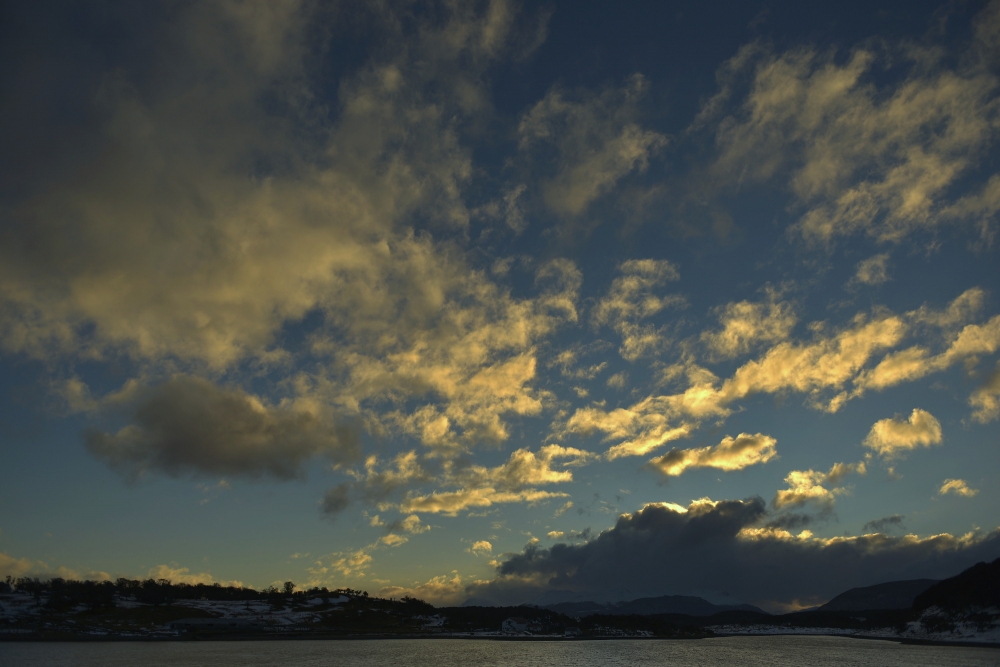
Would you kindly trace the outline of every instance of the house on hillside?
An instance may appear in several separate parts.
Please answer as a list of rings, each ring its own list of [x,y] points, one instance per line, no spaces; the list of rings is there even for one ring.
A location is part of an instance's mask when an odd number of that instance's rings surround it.
[[[529,624],[528,620],[522,617],[511,617],[506,619],[502,622],[501,631],[506,634],[520,634],[526,632]]]

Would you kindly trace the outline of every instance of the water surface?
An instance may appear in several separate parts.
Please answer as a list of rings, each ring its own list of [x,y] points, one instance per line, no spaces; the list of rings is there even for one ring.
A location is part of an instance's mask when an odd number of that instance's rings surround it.
[[[0,643],[0,664],[4,667],[168,667],[264,667],[293,665],[307,667],[370,667],[377,664],[398,667],[467,667],[471,665],[495,667],[600,667],[656,665],[683,667],[700,665],[791,666],[808,665],[843,666],[930,667],[1000,665],[1000,649],[965,647],[906,645],[893,642],[821,636],[764,636],[760,637],[730,637],[695,640],[638,640],[529,642],[450,639],[244,641],[225,642]]]

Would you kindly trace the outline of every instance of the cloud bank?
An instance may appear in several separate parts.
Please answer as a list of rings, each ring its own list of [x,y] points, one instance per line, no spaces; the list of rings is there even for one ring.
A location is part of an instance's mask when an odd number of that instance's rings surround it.
[[[1000,529],[986,534],[972,533],[960,537],[944,534],[921,538],[914,535],[894,537],[879,533],[853,537],[815,538],[807,531],[796,536],[784,530],[760,527],[768,516],[764,502],[757,497],[746,500],[698,501],[683,509],[660,504],[647,505],[637,512],[621,515],[615,525],[584,544],[558,544],[546,549],[534,544],[502,561],[493,580],[468,586],[467,593],[505,603],[529,601],[548,589],[572,591],[582,597],[605,599],[610,595],[692,594],[699,590],[725,591],[737,599],[777,610],[794,601],[811,604],[822,602],[849,588],[902,579],[948,577],[976,562],[996,558],[1000,551]]]

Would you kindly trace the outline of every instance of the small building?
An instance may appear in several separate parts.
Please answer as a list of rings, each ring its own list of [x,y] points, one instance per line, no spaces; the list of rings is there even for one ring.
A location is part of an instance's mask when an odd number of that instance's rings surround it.
[[[522,617],[511,617],[506,619],[502,622],[501,631],[506,634],[518,634],[526,632],[529,624],[528,620]]]
[[[564,637],[577,637],[581,636],[581,631],[579,627],[572,626],[570,627],[566,627],[564,631]]]

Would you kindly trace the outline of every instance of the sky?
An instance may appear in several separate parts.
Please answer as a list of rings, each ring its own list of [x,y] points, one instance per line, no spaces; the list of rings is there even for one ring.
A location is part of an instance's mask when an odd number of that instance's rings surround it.
[[[290,580],[300,588],[348,586],[386,597],[413,595],[437,604],[621,600],[676,593],[788,611],[824,602],[847,588],[909,578],[942,578],[1000,554],[1000,149],[1000,2],[511,2],[323,2],[307,0],[73,2],[4,3],[0,25],[0,458],[0,577],[153,578],[262,587]]]

